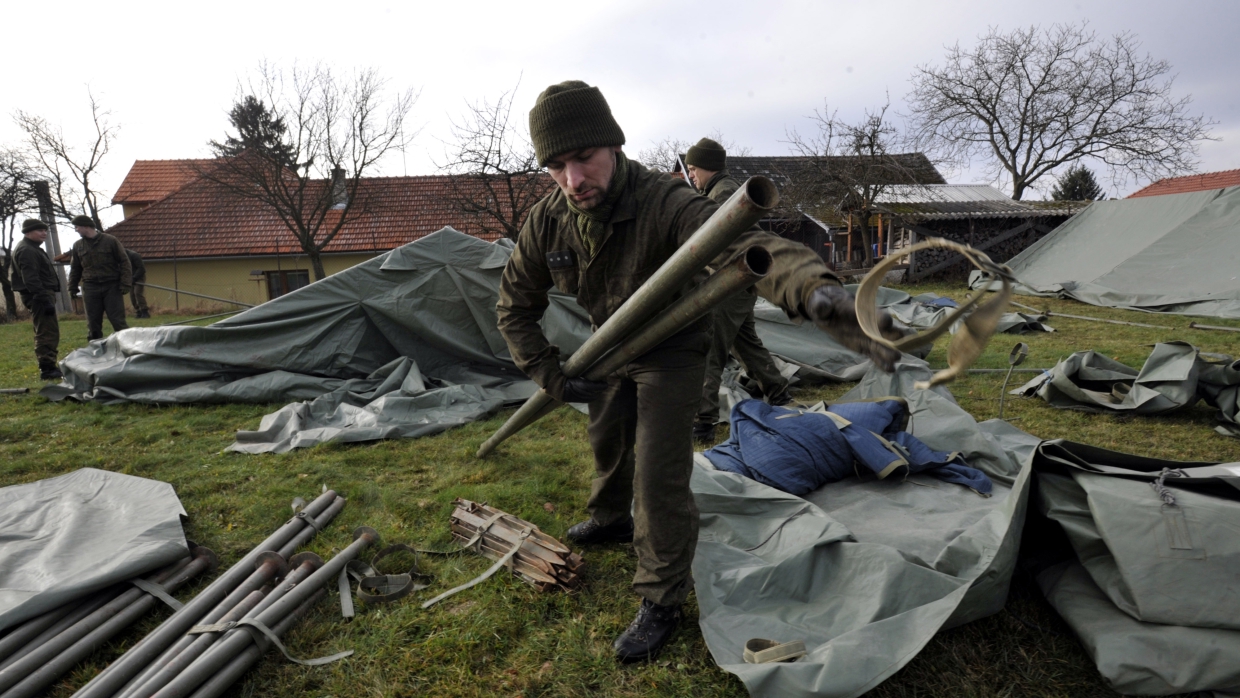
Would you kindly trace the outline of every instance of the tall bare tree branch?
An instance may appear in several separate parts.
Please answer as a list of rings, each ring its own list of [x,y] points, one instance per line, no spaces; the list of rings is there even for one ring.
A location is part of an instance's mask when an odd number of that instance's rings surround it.
[[[961,165],[986,155],[988,172],[996,181],[1010,176],[1014,200],[1043,177],[1083,158],[1094,158],[1108,165],[1112,178],[1120,182],[1131,176],[1148,179],[1190,172],[1196,167],[1199,141],[1210,139],[1209,127],[1216,122],[1189,112],[1192,97],[1173,98],[1171,64],[1142,53],[1136,36],[1125,32],[1103,41],[1085,25],[1054,25],[1046,30],[1035,26],[1003,34],[993,27],[974,48],[949,47],[944,66],[921,65],[914,72],[909,100],[913,134],[922,148]]]
[[[484,233],[499,234],[515,240],[530,209],[553,188],[554,182],[541,170],[525,127],[510,118],[515,89],[500,94],[494,102],[485,99],[467,104],[465,114],[451,122],[452,138],[440,170],[450,175],[450,200],[454,208],[464,215]]]
[[[221,158],[195,167],[199,175],[229,195],[257,202],[275,214],[288,228],[310,260],[317,281],[327,276],[320,255],[346,225],[364,215],[369,209],[368,195],[362,187],[364,175],[370,174],[387,154],[405,147],[418,133],[409,134],[404,125],[419,95],[411,89],[388,94],[386,82],[377,69],[366,68],[344,76],[321,64],[307,68],[294,65],[289,71],[265,62],[241,91],[264,102],[287,129],[282,149],[252,149],[236,156]]]

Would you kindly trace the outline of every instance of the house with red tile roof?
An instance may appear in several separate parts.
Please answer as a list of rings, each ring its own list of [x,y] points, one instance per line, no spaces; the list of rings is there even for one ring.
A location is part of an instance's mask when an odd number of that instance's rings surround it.
[[[274,211],[256,201],[237,198],[197,174],[207,161],[173,160],[169,161],[137,161],[112,201],[123,206],[126,218],[106,231],[143,257],[150,284],[254,305],[309,284],[313,279],[312,267],[294,235]],[[501,236],[477,214],[463,214],[456,203],[464,181],[442,175],[430,176],[362,178],[349,219],[321,254],[326,273],[335,273],[448,226],[493,242]],[[154,307],[167,308],[204,305],[201,299],[148,287],[147,300]],[[334,227],[333,210],[324,224],[324,232]]]
[[[1236,186],[1240,186],[1240,169],[1199,174],[1161,179],[1126,197],[1133,198],[1213,190]]]

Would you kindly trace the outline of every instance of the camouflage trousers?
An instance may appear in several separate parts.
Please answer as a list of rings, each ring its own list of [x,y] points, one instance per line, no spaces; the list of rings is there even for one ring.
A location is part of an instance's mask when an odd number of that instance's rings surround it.
[[[737,357],[748,376],[757,382],[766,397],[777,395],[787,389],[788,383],[775,366],[771,356],[758,337],[755,327],[754,306],[758,296],[751,290],[747,290],[721,303],[712,313],[713,327],[712,341],[701,396],[701,400],[695,423],[701,425],[714,425],[719,422],[720,401],[719,394],[723,370],[731,353]]]
[[[691,566],[698,536],[698,514],[689,486],[693,460],[692,423],[698,404],[709,339],[703,332],[690,329],[670,339],[634,361],[609,378],[607,390],[590,405],[588,432],[597,471],[588,505],[592,518],[605,525],[634,514],[634,545],[638,560],[633,585],[637,594],[661,606],[682,603],[691,589]]]
[[[105,314],[115,333],[128,328],[125,318],[124,296],[118,283],[106,283],[100,284],[84,283],[82,287],[82,295],[87,320],[88,340],[103,339],[103,318]]]
[[[35,345],[35,356],[41,367],[55,367],[58,360],[58,347],[60,334],[54,296],[50,293],[45,293],[42,306],[38,309],[34,309],[34,299],[32,294],[22,293],[21,296],[23,305],[31,310]]]

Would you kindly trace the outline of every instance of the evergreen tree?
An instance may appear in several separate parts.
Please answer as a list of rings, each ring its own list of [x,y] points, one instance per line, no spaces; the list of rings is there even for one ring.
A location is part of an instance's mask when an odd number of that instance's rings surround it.
[[[1096,180],[1091,170],[1082,165],[1074,165],[1068,169],[1066,173],[1058,179],[1056,186],[1052,189],[1051,196],[1054,201],[1081,201],[1102,200],[1107,197]]]
[[[223,144],[212,140],[209,145],[217,157],[235,156],[246,150],[255,150],[270,156],[272,160],[290,165],[294,162],[293,147],[287,140],[287,128],[282,117],[278,116],[262,101],[251,95],[246,95],[242,101],[235,103],[229,114],[229,120],[237,135],[227,134]]]

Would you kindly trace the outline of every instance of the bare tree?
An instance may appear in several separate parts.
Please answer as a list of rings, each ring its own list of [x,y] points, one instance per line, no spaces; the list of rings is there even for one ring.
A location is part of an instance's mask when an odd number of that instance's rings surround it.
[[[368,212],[368,195],[361,182],[390,151],[403,149],[416,134],[408,134],[404,124],[419,95],[411,89],[388,95],[385,80],[375,68],[362,69],[343,77],[322,64],[307,68],[295,66],[289,71],[264,63],[243,90],[243,99],[253,97],[268,106],[272,117],[281,121],[286,130],[279,135],[285,143],[280,148],[252,148],[236,156],[218,158],[195,168],[200,177],[229,195],[261,204],[285,224],[309,259],[317,281],[326,276],[320,255],[346,225]]]
[[[875,110],[867,110],[863,119],[855,124],[844,123],[833,110],[816,111],[811,118],[816,127],[816,133],[804,137],[794,129],[788,132],[787,139],[793,152],[803,158],[803,164],[791,179],[792,183],[785,195],[789,205],[805,210],[827,209],[841,213],[854,221],[854,234],[859,236],[867,267],[873,262],[872,241],[869,228],[869,221],[879,197],[893,185],[916,184],[922,179],[905,157],[893,152],[902,142],[899,132],[887,118],[889,104]]]
[[[511,110],[515,89],[501,94],[494,102],[483,100],[467,104],[466,114],[451,122],[453,140],[441,170],[450,175],[451,202],[454,208],[474,221],[484,233],[499,234],[515,240],[530,209],[554,187],[554,181],[542,171],[525,127],[511,122]]]
[[[1208,127],[1216,122],[1189,113],[1191,97],[1173,98],[1170,63],[1140,54],[1140,43],[1133,34],[1124,32],[1104,42],[1084,25],[1056,25],[1044,30],[1036,26],[1004,33],[992,28],[973,49],[949,48],[944,66],[920,65],[914,72],[909,102],[914,134],[923,147],[961,164],[980,154],[994,155],[988,169],[997,182],[1003,174],[1012,179],[1012,197],[1017,200],[1042,177],[1064,165],[1090,156],[1107,164],[1116,180],[1132,176],[1151,179],[1193,171],[1197,163],[1198,142],[1210,138]]]
[[[94,180],[95,175],[119,130],[119,126],[110,122],[111,115],[88,88],[93,131],[89,144],[84,147],[70,144],[59,125],[52,124],[42,117],[19,110],[14,115],[15,122],[25,135],[27,148],[38,164],[39,174],[49,181],[57,216],[68,219],[82,211],[94,220],[96,228],[102,230],[103,226],[100,216],[100,193]]]
[[[37,208],[33,185],[36,175],[22,152],[14,149],[0,150],[0,241],[3,245],[3,255],[0,259],[0,290],[3,294],[6,310],[0,321],[16,319],[16,300],[10,281],[12,270],[12,251],[19,227],[18,219],[19,215]]]

